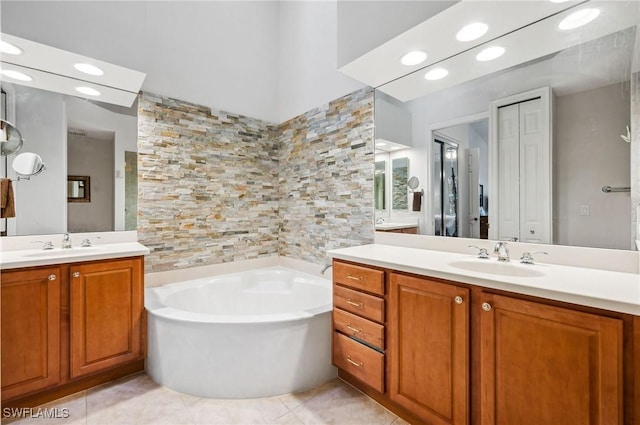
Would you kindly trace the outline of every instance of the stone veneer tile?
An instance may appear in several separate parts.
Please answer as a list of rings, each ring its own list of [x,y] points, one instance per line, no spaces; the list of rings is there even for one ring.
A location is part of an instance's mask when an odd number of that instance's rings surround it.
[[[265,122],[176,100],[143,93],[139,101],[138,113],[139,183],[138,233],[140,242],[150,248],[146,269],[153,272],[269,256],[277,255],[279,219],[278,212],[279,193],[276,185],[278,171],[277,128]]]
[[[279,255],[317,263],[325,262],[326,250],[373,242],[373,154],[373,89],[366,88],[345,96],[290,120],[280,125],[279,175],[281,227],[279,237]]]
[[[140,97],[138,111],[138,173],[139,183],[138,229],[139,241],[151,249],[146,262],[146,272],[155,272],[279,255],[323,264],[327,249],[373,242],[373,89],[362,89],[277,126],[262,121],[148,93]]]

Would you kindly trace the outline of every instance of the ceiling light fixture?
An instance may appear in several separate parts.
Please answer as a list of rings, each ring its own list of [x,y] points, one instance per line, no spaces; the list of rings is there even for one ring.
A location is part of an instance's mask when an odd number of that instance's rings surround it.
[[[0,53],[4,54],[15,55],[20,55],[23,51],[18,47],[12,44],[5,41],[0,41]]]
[[[442,68],[437,68],[431,70],[425,74],[424,78],[431,81],[442,79],[448,75],[448,71],[446,69]]]
[[[22,81],[32,81],[32,77],[28,75],[18,71],[12,70],[2,70],[0,73],[1,74],[12,79]]]
[[[488,30],[488,25],[484,23],[478,22],[467,25],[460,30],[456,35],[456,39],[462,42],[466,42],[475,40],[483,36]]]
[[[559,23],[559,29],[564,30],[570,30],[578,28],[587,24],[591,22],[597,18],[600,14],[600,10],[596,8],[587,8],[575,12],[568,16]]]
[[[386,146],[386,143],[382,142],[377,142],[376,141],[375,146],[380,147]]]
[[[563,3],[568,1],[570,0],[549,0],[553,3]]]
[[[76,63],[74,66],[76,70],[77,70],[86,74],[95,76],[99,76],[104,75],[104,71],[101,69],[91,64],[85,63]]]
[[[99,96],[101,93],[97,90],[90,87],[82,86],[80,87],[76,87],[75,90],[85,95],[92,96]]]
[[[505,48],[498,46],[493,46],[484,49],[476,55],[476,60],[483,62],[493,60],[501,56],[505,53]]]
[[[411,66],[419,64],[425,61],[427,57],[427,55],[425,52],[416,50],[417,51],[412,51],[402,56],[401,63],[406,66]]]

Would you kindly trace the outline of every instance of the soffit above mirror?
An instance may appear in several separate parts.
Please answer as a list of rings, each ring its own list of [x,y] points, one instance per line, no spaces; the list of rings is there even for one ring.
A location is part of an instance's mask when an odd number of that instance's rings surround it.
[[[18,54],[9,54],[4,52],[0,55],[3,73],[7,71],[15,71],[29,76],[31,80],[20,80],[3,75],[2,79],[14,83],[36,88],[123,106],[130,107],[136,99],[146,74],[106,62],[7,34],[0,34],[0,38],[3,43],[9,43],[19,49]],[[92,70],[98,69],[97,75],[82,72],[75,67],[76,64],[89,64],[93,66]],[[80,86],[95,90],[98,94],[83,94],[77,91]]]
[[[553,2],[548,0],[528,1],[489,1],[463,0],[450,7],[340,68],[340,71],[372,87],[376,87],[415,71],[434,64],[499,37],[584,2],[578,1]],[[456,39],[457,32],[467,25],[479,22],[489,25],[486,33],[475,40],[461,42]],[[416,50],[424,51],[428,55],[425,62],[411,66],[402,65],[400,58],[407,53]]]
[[[609,66],[614,55],[607,51],[611,48],[620,49],[615,37],[611,37],[612,46],[602,46],[596,40],[636,25],[640,17],[640,4],[636,1],[589,1],[554,3],[549,0],[527,1],[472,1],[464,0],[357,59],[340,70],[404,102],[472,80],[565,51],[573,47],[594,41],[594,49],[588,51],[582,48],[577,53],[586,67]],[[559,23],[568,16],[587,8],[596,8],[600,13],[592,24],[569,30],[559,30]],[[467,23],[483,21],[489,25],[488,33],[472,42],[462,43],[456,40],[456,32]],[[400,58],[404,53],[417,49],[429,52],[426,62],[411,67],[400,64]],[[476,55],[485,49],[494,46],[502,47],[506,52],[496,59],[482,62],[476,59]],[[443,68],[449,71],[445,78],[431,81],[424,78],[426,73],[436,68]],[[628,64],[635,73],[640,67],[640,60]],[[566,85],[589,86],[589,81],[571,82]],[[589,79],[590,69],[585,68],[583,80]],[[512,29],[501,37],[501,33],[508,28]],[[429,45],[425,40],[437,40]],[[597,86],[605,83],[590,82]],[[451,24],[460,21],[460,26]],[[503,21],[509,21],[504,25],[499,25]]]

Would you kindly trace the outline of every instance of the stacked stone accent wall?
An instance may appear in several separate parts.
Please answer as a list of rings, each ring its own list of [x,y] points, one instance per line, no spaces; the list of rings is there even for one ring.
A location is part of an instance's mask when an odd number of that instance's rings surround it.
[[[138,187],[138,240],[152,251],[146,258],[146,272],[154,272],[278,255],[279,206],[278,180],[277,129],[263,121],[215,110],[172,99],[158,97],[145,93],[139,98],[138,117],[139,182]]]
[[[373,89],[366,88],[345,96],[290,120],[280,125],[279,178],[281,228],[279,238],[279,255],[321,264],[327,261],[326,250],[374,242],[373,216],[373,190],[374,162]]]
[[[373,89],[364,89],[344,97],[277,126],[258,120],[146,93],[140,95],[138,111],[138,240],[152,251],[146,258],[146,272],[156,272],[270,256],[282,255],[321,264],[326,261],[326,250],[373,242]]]

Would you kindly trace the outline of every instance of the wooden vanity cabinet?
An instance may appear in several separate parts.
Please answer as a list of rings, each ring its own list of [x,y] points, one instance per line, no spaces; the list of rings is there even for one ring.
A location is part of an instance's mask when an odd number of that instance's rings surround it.
[[[481,293],[482,311],[480,315],[480,365],[481,383],[480,425],[538,425],[542,424],[565,425],[606,425],[623,424],[623,320],[489,293]]]
[[[60,317],[61,271],[59,267],[44,267],[30,270],[3,271],[1,278],[1,330],[2,340],[1,360],[2,396],[3,400],[56,385],[60,382]]]
[[[379,392],[384,392],[385,380],[385,330],[384,326],[385,318],[385,276],[383,271],[372,268],[342,262],[334,261],[333,266],[334,287],[333,336],[332,363],[337,367]]]
[[[445,425],[640,425],[640,317],[459,283],[334,260],[334,333],[334,364],[338,367],[340,376],[412,424]],[[382,295],[346,286],[354,275],[354,267],[366,267],[385,277]],[[359,312],[343,311],[344,299],[354,300],[341,294],[345,288],[365,296]],[[379,360],[355,360],[356,366],[346,360],[345,347],[380,354]],[[373,308],[368,305],[376,299],[382,303]],[[375,326],[360,326],[358,320]],[[382,376],[376,375],[381,367],[385,370]]]
[[[389,397],[396,402],[431,424],[438,425],[451,424],[460,425],[467,424],[469,419],[469,289],[425,278],[419,278],[391,272],[390,277],[388,332],[389,336]]]
[[[70,268],[70,304],[71,308],[70,323],[70,351],[71,355],[70,372],[71,378],[76,378],[128,362],[142,357],[141,335],[143,303],[142,269],[139,261],[128,259],[124,260],[75,265]]]
[[[120,259],[95,261],[1,271],[2,369],[2,407],[30,407],[144,369],[144,353],[143,256]]]

